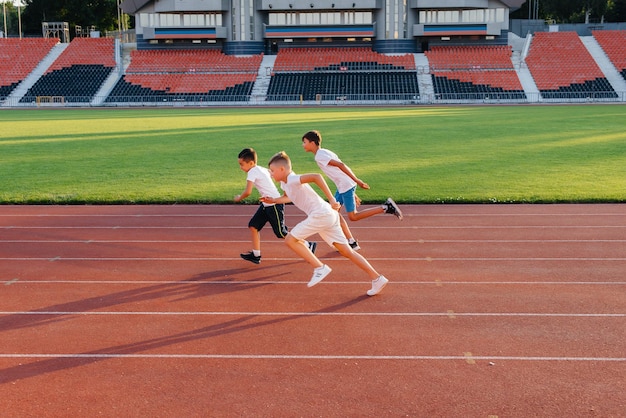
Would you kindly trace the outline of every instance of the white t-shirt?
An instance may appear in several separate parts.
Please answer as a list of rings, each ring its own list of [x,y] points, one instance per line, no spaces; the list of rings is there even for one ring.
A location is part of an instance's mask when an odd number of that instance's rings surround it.
[[[319,148],[315,154],[315,160],[320,168],[333,182],[336,186],[339,193],[344,193],[358,185],[352,179],[338,167],[329,165],[330,160],[341,161],[335,153],[327,149]]]
[[[272,179],[268,169],[257,165],[250,169],[247,173],[247,181],[251,181],[257,189],[261,196],[268,196],[273,198],[277,198],[281,196],[277,188]],[[272,204],[263,204],[266,206],[271,206]]]
[[[308,183],[301,183],[300,176],[292,172],[287,178],[287,182],[280,182],[281,187],[289,198],[297,208],[301,210],[309,216],[314,216],[318,215],[325,216],[332,213],[334,210],[329,203],[322,199]]]

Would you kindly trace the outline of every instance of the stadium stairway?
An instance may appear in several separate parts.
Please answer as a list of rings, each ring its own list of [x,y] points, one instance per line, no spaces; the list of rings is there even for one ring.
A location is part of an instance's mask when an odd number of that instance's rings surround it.
[[[511,58],[518,77],[526,95],[528,102],[537,102],[541,100],[541,96],[539,90],[536,85],[534,80],[526,64],[521,57],[521,52],[514,50]]]
[[[251,92],[251,96],[250,100],[251,104],[261,103],[265,101],[270,83],[272,71],[276,60],[277,55],[264,55],[257,74],[256,80]]]
[[[616,92],[626,92],[626,82],[610,60],[596,39],[592,36],[581,36],[580,39],[596,62],[604,74],[607,80]]]
[[[69,45],[69,43],[57,43],[46,56],[35,68],[13,91],[2,106],[14,105],[20,102],[20,100],[37,81],[48,69]]]
[[[97,106],[102,105],[114,87],[117,83],[122,74],[119,69],[121,67],[119,66],[114,70],[111,73],[102,85],[100,89],[96,94],[91,102],[91,106]]]
[[[123,58],[121,52],[120,43],[117,38],[115,41],[115,54],[116,68],[114,69],[103,83],[101,87],[94,97],[91,103],[91,106],[99,106],[103,104],[110,93],[122,75],[123,62]]]
[[[420,102],[425,104],[432,103],[434,96],[434,88],[432,80],[429,69],[429,63],[428,59],[424,53],[418,53],[413,55],[414,56],[417,73],[418,85],[420,93]]]

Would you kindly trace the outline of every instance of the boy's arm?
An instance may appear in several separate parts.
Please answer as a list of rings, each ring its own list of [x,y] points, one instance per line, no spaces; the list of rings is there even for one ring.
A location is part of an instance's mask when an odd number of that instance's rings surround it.
[[[321,189],[331,205],[334,209],[339,210],[341,206],[335,199],[335,198],[322,175],[315,173],[310,174],[304,174],[300,176],[300,183],[314,183]]]
[[[235,195],[234,200],[235,202],[239,202],[248,197],[252,192],[254,184],[252,181],[248,180],[246,186],[245,190],[239,195]]]
[[[291,201],[287,195],[285,194],[284,194],[278,198],[274,198],[266,196],[262,196],[259,200],[264,203],[273,204],[283,204],[290,203]]]
[[[358,186],[364,189],[370,189],[369,185],[358,178],[353,172],[345,163],[335,160],[331,159],[327,164],[331,166],[337,167],[354,181],[356,182]]]

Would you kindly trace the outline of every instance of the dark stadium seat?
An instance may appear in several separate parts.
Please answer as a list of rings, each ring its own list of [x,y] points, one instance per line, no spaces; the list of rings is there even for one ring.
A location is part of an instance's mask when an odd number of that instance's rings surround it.
[[[412,54],[388,55],[377,53],[368,48],[358,47],[356,48],[287,48],[280,50],[277,56],[267,94],[267,101],[277,101],[302,100],[308,101],[319,100],[415,100],[419,95],[415,62]]]
[[[66,102],[87,103],[92,100],[104,82],[116,66],[114,45],[116,40],[110,38],[75,38],[44,74],[28,91],[20,101],[20,103],[34,103],[38,97],[61,97]]]
[[[60,40],[57,38],[0,38],[0,66],[0,101],[9,96],[21,81],[25,78],[36,68],[39,63]]]
[[[446,100],[520,100],[526,97],[523,88],[511,61],[512,50],[510,46],[436,46],[425,53],[428,59],[436,98]]]
[[[248,101],[250,97],[263,55],[241,56],[226,55],[217,50],[136,50],[131,52],[131,62],[124,75],[117,83],[106,99],[106,103],[125,102],[152,102],[189,101],[193,102],[238,101]]]

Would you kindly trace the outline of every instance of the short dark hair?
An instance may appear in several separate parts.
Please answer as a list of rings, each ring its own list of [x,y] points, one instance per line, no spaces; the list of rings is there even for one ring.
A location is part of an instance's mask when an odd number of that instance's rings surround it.
[[[257,155],[256,151],[252,148],[245,148],[239,153],[238,158],[239,158],[246,162],[250,162],[253,161],[257,164]]]
[[[291,166],[291,162],[289,157],[286,153],[285,151],[281,151],[277,153],[269,160],[268,165],[269,166],[273,164],[277,164],[282,165],[289,167]]]
[[[315,143],[319,147],[322,141],[322,137],[318,130],[313,130],[308,132],[303,135],[303,138]]]

